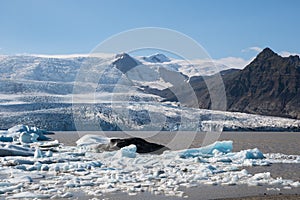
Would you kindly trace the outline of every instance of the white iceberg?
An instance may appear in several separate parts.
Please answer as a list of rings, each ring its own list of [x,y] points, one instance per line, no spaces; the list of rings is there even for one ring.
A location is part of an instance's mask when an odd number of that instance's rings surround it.
[[[132,158],[136,158],[136,153],[137,149],[136,145],[132,145],[134,144],[127,146],[122,148],[116,153],[114,157],[119,157],[119,158],[123,157]]]
[[[77,146],[86,146],[98,144],[109,144],[110,142],[110,138],[102,136],[96,135],[92,135],[88,134],[86,135],[85,135],[78,140],[76,142]]]
[[[261,185],[282,188],[295,188],[300,186],[299,181],[288,180],[273,176],[269,172],[253,174],[249,173],[244,167],[256,165],[261,166],[274,162],[279,163],[285,162],[294,163],[300,163],[299,156],[294,156],[278,154],[264,154],[257,149],[242,150],[238,152],[233,152],[233,141],[219,141],[205,147],[176,151],[166,151],[161,154],[147,154],[137,153],[138,147],[132,143],[115,151],[111,148],[107,151],[99,153],[95,151],[89,152],[84,148],[95,148],[99,145],[113,145],[110,138],[99,136],[87,135],[78,140],[76,147],[65,146],[56,141],[31,144],[32,148],[27,145],[17,145],[5,142],[0,143],[0,149],[9,149],[14,152],[22,152],[30,157],[23,157],[12,155],[0,158],[0,173],[6,176],[0,183],[0,192],[6,199],[31,198],[71,198],[74,191],[79,190],[88,195],[96,195],[120,191],[132,195],[144,191],[154,194],[168,195],[175,197],[182,197],[186,196],[181,188],[199,186],[204,184],[229,186],[233,185]],[[49,147],[59,147],[52,151]]]
[[[22,132],[19,137],[19,139],[18,139],[21,144],[25,144],[37,142],[37,140],[39,136],[39,135],[35,133],[23,132]]]
[[[48,133],[48,132],[44,130],[42,130],[36,127],[32,127],[25,125],[17,125],[11,128],[6,131],[2,131],[0,134],[0,141],[3,142],[11,142],[13,141],[23,143],[21,144],[33,143],[33,142],[49,140],[49,138],[44,135]]]
[[[265,157],[261,151],[259,149],[255,148],[253,149],[245,150],[239,151],[241,152],[236,153],[234,157],[242,159],[264,159]]]
[[[34,158],[42,158],[43,156],[43,155],[40,149],[38,148],[35,149]]]
[[[23,147],[18,145],[2,143],[0,143],[0,157],[3,156],[33,156],[34,154],[34,153],[31,148],[27,147]]]
[[[8,199],[50,199],[51,197],[51,195],[40,194],[36,193],[28,192],[22,192],[15,194],[7,198]]]

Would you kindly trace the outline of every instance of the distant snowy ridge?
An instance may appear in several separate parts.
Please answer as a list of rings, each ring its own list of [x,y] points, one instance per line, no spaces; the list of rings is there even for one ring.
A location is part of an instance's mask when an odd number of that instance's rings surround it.
[[[99,123],[104,130],[120,130],[120,124],[131,130],[149,130],[150,124],[155,128],[160,128],[167,131],[184,130],[195,130],[204,131],[212,127],[220,126],[227,130],[258,130],[281,131],[294,131],[299,130],[300,124],[297,120],[250,115],[239,113],[222,112],[178,107],[179,103],[162,102],[162,97],[144,92],[144,88],[148,87],[157,90],[162,90],[173,86],[174,80],[169,80],[170,76],[180,82],[188,82],[190,76],[199,75],[209,75],[228,67],[221,65],[210,68],[215,64],[208,61],[187,61],[171,59],[161,54],[157,54],[146,58],[138,57],[133,57],[125,53],[115,55],[109,55],[94,57],[67,57],[51,58],[40,56],[5,56],[0,62],[0,129],[6,129],[17,124],[27,124],[53,130],[76,130],[74,119],[85,119]],[[111,102],[115,103],[114,108],[127,110],[130,115],[128,120],[113,114]],[[166,119],[163,125],[159,124],[159,120],[151,122],[149,112]],[[180,123],[181,113],[189,118],[191,124],[185,125]],[[82,76],[78,76],[78,72],[82,73]],[[82,104],[85,110],[80,109]],[[215,118],[210,116],[220,116]]]
[[[168,57],[163,54],[159,53],[146,57],[142,57],[142,59],[148,62],[155,63],[160,63],[169,62],[171,61]]]
[[[0,79],[24,80],[50,81],[71,82],[75,80],[76,74],[81,66],[91,60],[95,60],[99,62],[108,61],[114,62],[114,55],[109,54],[97,57],[92,54],[91,56],[84,55],[34,55],[4,56],[0,56]],[[136,57],[135,59],[144,65],[151,67],[156,64],[167,69],[183,73],[185,75],[189,76],[210,75],[222,70],[229,69],[230,67],[214,63],[212,61],[202,60],[188,61],[175,59],[171,59],[162,54],[157,54],[147,57]],[[151,60],[155,59],[156,63]]]

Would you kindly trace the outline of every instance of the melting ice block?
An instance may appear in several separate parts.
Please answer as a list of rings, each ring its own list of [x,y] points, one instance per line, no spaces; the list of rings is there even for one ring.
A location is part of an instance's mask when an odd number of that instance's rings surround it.
[[[32,143],[37,141],[38,140],[43,141],[48,140],[50,139],[43,134],[47,134],[49,132],[40,129],[36,127],[32,127],[24,125],[17,125],[11,128],[6,131],[1,131],[0,134],[0,141],[4,142],[8,142],[17,141],[23,144],[26,143]]]
[[[52,196],[51,195],[45,194],[40,194],[29,192],[22,192],[15,194],[9,197],[6,198],[9,199],[25,199],[23,198],[28,199],[48,199]]]
[[[89,135],[85,135],[78,140],[76,142],[77,146],[87,146],[97,144],[109,144],[110,142],[110,138],[102,136],[97,135],[93,135],[87,134]]]
[[[243,159],[264,159],[265,157],[261,151],[259,149],[255,148],[253,149],[243,150],[239,152],[238,152],[232,157]]]
[[[22,132],[19,137],[19,141],[21,144],[25,144],[37,142],[37,140],[39,136],[35,133]]]
[[[86,151],[96,152],[100,152],[104,151],[109,150],[110,146],[110,138],[98,135],[93,135],[87,134],[89,135],[85,135],[78,140],[76,142],[77,146]]]
[[[34,153],[34,158],[42,158],[43,156],[43,155],[40,149],[38,148],[37,147]]]
[[[23,147],[16,145],[10,144],[0,143],[0,157],[3,156],[33,156],[34,154],[34,153],[31,148]]]
[[[122,157],[134,158],[136,157],[136,153],[137,149],[136,145],[130,145],[125,147],[124,147],[119,150],[119,152],[121,152]]]
[[[231,152],[233,148],[232,141],[219,141],[207,146],[199,148],[188,149],[179,153],[179,156],[182,158],[186,158],[202,156],[207,155],[213,155],[214,152],[217,151],[221,153],[227,153]]]

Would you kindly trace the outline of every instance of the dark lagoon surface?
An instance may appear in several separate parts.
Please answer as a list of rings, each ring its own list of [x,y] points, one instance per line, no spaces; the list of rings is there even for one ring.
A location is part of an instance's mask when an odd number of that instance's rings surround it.
[[[233,151],[239,151],[245,149],[249,149],[256,148],[260,149],[264,153],[280,153],[292,155],[298,155],[300,152],[300,132],[222,132],[218,140],[233,140]],[[192,132],[161,132],[157,133],[151,132],[132,132],[110,131],[101,132],[91,131],[60,131],[62,132],[57,132],[53,135],[48,136],[54,139],[57,139],[66,145],[70,145],[71,146],[76,145],[76,141],[81,137],[87,134],[103,135],[109,137],[118,137],[122,138],[131,137],[142,137],[148,141],[163,144],[168,146],[168,144],[178,133],[183,139],[193,137],[194,133]],[[199,132],[195,136],[189,148],[193,148],[202,146],[203,140],[205,136],[205,133]],[[146,137],[150,135],[152,137]]]
[[[257,148],[265,154],[268,153],[280,153],[290,155],[300,155],[300,132],[223,132],[220,136],[218,140],[233,140],[233,151],[240,151],[240,150]],[[245,199],[300,199],[300,188],[285,189],[281,188],[271,189],[264,186],[248,186],[244,185],[228,186],[214,186],[205,185],[184,189],[189,199],[226,199],[230,198]],[[64,144],[72,146],[75,145],[77,140],[84,135],[89,134],[103,135],[109,137],[118,137],[122,138],[131,137],[136,137],[140,136],[148,141],[168,145],[175,135],[180,134],[184,138],[194,137],[192,132],[162,132],[158,133],[148,132],[130,132],[126,133],[122,132],[104,132],[82,131],[78,132],[70,131],[66,132],[57,132],[53,135],[49,135],[50,138],[57,139]],[[250,173],[271,172],[272,178],[281,177],[285,179],[291,179],[295,181],[300,181],[300,164],[273,164],[269,166],[246,167],[245,169]],[[154,199],[180,199],[176,197],[168,197],[160,195],[154,195],[147,192],[141,193],[135,196],[129,196],[128,194],[119,192],[119,193],[105,195],[97,198],[104,199],[143,199],[147,200]],[[197,133],[189,148],[197,147],[201,147],[205,133]],[[79,190],[77,196],[72,198],[83,199],[90,199],[94,197],[85,196]],[[150,135],[152,137],[146,137]]]

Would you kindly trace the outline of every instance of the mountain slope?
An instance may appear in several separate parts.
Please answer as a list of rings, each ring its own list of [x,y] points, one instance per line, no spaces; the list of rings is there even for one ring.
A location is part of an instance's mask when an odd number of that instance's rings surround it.
[[[223,78],[226,90],[227,102],[228,111],[236,111],[256,114],[276,116],[287,117],[300,119],[300,60],[298,56],[282,57],[275,53],[271,49],[266,48],[247,66],[242,70],[223,74]],[[200,81],[191,83],[196,92],[198,98],[199,104],[201,108],[210,108],[210,102],[209,95],[204,82],[200,80]]]
[[[0,60],[0,129],[6,129],[17,124],[24,124],[33,125],[50,130],[77,130],[79,125],[79,130],[99,130],[98,124],[103,130],[166,130],[170,131],[183,130],[220,130],[220,126],[226,130],[299,131],[300,120],[287,119],[246,114],[196,109],[197,105],[193,108],[183,106],[193,106],[194,102],[189,89],[186,85],[190,84],[194,87],[203,108],[209,107],[210,103],[204,80],[212,78],[211,74],[225,67],[223,66],[210,70],[211,62],[198,62],[196,66],[175,60],[168,61],[166,57],[159,56],[160,62],[152,56],[150,62],[123,53],[115,56],[101,57],[50,58],[30,56],[7,56]],[[220,73],[227,80],[231,80],[239,74],[241,70],[227,70]],[[174,93],[179,97],[180,103],[164,102],[169,100],[178,101]],[[191,77],[191,74],[204,76]]]
[[[239,111],[251,113],[289,117],[296,118],[300,118],[300,60],[298,56],[292,56],[284,58],[278,55],[268,48],[267,48],[258,55],[256,59],[232,79],[227,81],[226,86],[228,97],[228,102],[229,110],[234,111]]]

